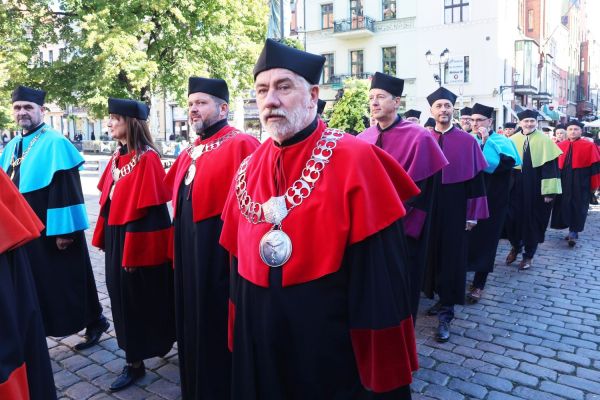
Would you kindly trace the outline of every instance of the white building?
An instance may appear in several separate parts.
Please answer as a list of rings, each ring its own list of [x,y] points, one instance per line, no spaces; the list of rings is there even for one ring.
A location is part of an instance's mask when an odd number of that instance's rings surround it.
[[[534,66],[538,62],[528,44],[518,17],[522,3],[517,0],[306,0],[305,4],[296,4],[296,16],[300,41],[304,40],[307,51],[324,55],[327,59],[324,73],[322,98],[332,101],[345,76],[367,78],[378,71],[390,73],[405,80],[403,109],[415,108],[422,111],[421,120],[425,121],[430,112],[426,97],[439,86],[433,75],[441,75],[442,84],[460,96],[455,107],[469,106],[476,102],[495,107],[497,114],[496,122],[501,123],[513,117],[514,85],[518,90],[525,90],[521,86],[533,85]],[[438,65],[440,54],[446,49],[450,51],[448,64]],[[433,64],[429,63],[424,55],[431,50]]]

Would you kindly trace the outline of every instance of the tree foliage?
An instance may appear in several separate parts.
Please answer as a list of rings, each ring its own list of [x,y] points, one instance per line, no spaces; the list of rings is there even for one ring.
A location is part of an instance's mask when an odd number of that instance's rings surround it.
[[[42,87],[49,92],[48,100],[62,105],[73,104],[86,107],[97,116],[105,114],[107,97],[129,97],[149,102],[152,94],[168,93],[182,102],[187,92],[187,80],[189,76],[211,76],[225,79],[234,93],[249,87],[252,79],[251,69],[258,55],[266,32],[267,14],[267,0],[100,0],[58,0],[59,11],[49,9],[54,0],[6,0],[0,12],[0,32],[3,38],[15,39],[20,35],[4,30],[8,25],[30,30],[31,34],[13,42],[12,59],[0,63],[0,72],[4,64],[8,65],[10,78],[0,84],[0,89],[8,90],[20,82]],[[64,43],[65,49],[60,59],[52,63],[37,60],[38,48],[45,43]],[[6,55],[0,48],[0,56]]]
[[[344,93],[341,99],[334,105],[331,117],[328,122],[328,126],[339,129],[353,134],[357,134],[361,132],[366,128],[364,120],[368,120],[368,93],[369,87],[367,82],[363,80],[349,79],[344,82]]]

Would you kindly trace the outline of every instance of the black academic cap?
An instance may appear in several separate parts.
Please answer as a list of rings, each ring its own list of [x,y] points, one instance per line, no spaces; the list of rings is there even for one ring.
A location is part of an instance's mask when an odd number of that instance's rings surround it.
[[[137,101],[128,99],[108,98],[108,109],[110,114],[114,114],[131,117],[135,118],[139,120],[147,120],[149,113],[149,108],[147,104]]]
[[[515,129],[516,127],[516,123],[512,122],[507,122],[504,124],[504,128],[508,128]]]
[[[559,124],[554,128],[557,129],[566,129],[566,126],[563,124]]]
[[[296,73],[304,78],[311,84],[318,84],[321,77],[323,66],[325,61],[325,57],[299,50],[278,42],[272,39],[267,39],[264,47],[257,61],[253,71],[254,80],[260,72],[275,68],[284,68]]]
[[[470,107],[465,107],[460,110],[460,116],[471,116],[472,114],[472,108]]]
[[[424,127],[435,127],[435,120],[431,117],[430,116],[426,122],[425,121]]]
[[[453,93],[447,89],[443,87],[439,87],[439,88],[428,96],[427,95],[427,99],[430,105],[433,105],[434,102],[438,100],[444,99],[449,100],[453,105],[458,97]]]
[[[486,117],[487,118],[492,118],[493,116],[494,108],[483,105],[479,103],[475,103],[472,109],[471,115],[476,114],[482,115]]]
[[[402,95],[404,84],[404,80],[382,73],[376,72],[371,80],[371,84],[370,89],[381,89],[386,91],[396,97],[400,97]]]
[[[190,77],[188,83],[188,96],[193,93],[200,92],[215,96],[223,100],[227,103],[229,103],[229,92],[227,83],[223,80],[219,79],[196,77]]]
[[[21,101],[26,101],[35,103],[41,106],[45,105],[44,104],[46,93],[45,91],[23,86],[19,86],[12,92],[12,102]]]
[[[538,115],[539,115],[537,111],[535,110],[525,109],[525,110],[518,113],[517,115],[520,121],[521,120],[529,118],[537,119]]]
[[[321,115],[324,110],[326,105],[326,101],[319,99],[318,98],[317,109],[317,113]]]
[[[567,129],[569,126],[574,125],[578,126],[582,129],[584,128],[584,124],[581,122],[577,120],[572,120],[568,122],[567,123],[563,129]]]
[[[410,118],[412,117],[416,118],[420,118],[421,112],[421,111],[411,109],[407,111],[402,115],[406,118]]]

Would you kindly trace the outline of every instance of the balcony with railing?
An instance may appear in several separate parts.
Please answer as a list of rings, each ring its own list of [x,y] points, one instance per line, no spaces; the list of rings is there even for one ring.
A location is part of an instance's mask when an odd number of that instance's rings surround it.
[[[373,18],[366,16],[354,16],[350,18],[334,21],[334,28],[333,33],[336,37],[352,39],[373,36],[375,31],[375,21]]]

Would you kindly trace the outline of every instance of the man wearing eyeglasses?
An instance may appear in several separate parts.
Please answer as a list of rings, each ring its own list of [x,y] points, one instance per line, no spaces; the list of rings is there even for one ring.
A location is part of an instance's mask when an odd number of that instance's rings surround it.
[[[462,130],[468,133],[472,133],[471,116],[472,112],[472,108],[470,107],[465,107],[460,110],[460,126]]]
[[[488,202],[489,218],[481,221],[468,234],[468,271],[475,271],[473,282],[466,299],[472,303],[478,302],[481,298],[488,274],[493,271],[495,256],[508,208],[511,172],[513,167],[521,164],[521,160],[513,142],[504,136],[497,133],[492,129],[494,108],[477,103],[472,107],[471,121],[472,133],[480,145],[488,165],[484,170],[484,178]]]

